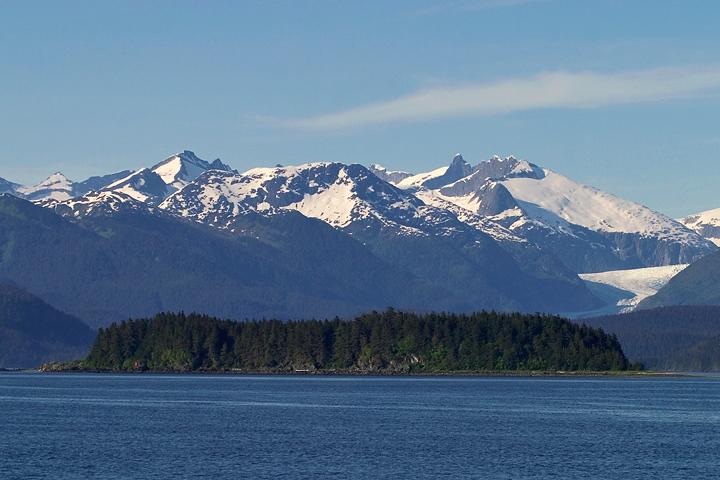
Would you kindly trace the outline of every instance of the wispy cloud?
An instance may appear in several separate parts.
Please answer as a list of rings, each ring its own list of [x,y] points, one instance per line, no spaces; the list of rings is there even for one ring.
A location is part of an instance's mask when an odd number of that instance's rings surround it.
[[[577,109],[646,102],[653,102],[698,96],[720,90],[720,66],[704,67],[666,68],[615,73],[561,72],[542,73],[531,77],[501,80],[496,82],[422,90],[399,98],[340,111],[302,118],[275,120],[274,124],[288,128],[308,130],[329,130],[354,128],[378,124],[424,121],[451,117],[491,115],[547,108],[560,108]]]

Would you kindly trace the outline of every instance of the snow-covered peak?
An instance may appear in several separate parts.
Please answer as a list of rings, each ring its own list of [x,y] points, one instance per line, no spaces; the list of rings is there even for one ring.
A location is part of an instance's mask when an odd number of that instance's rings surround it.
[[[679,220],[683,224],[687,227],[695,231],[720,247],[720,208],[719,208],[688,216]]]
[[[458,233],[486,239],[486,235],[480,228],[462,222],[451,211],[427,205],[413,194],[404,191],[382,180],[361,164],[313,163],[299,166],[251,169],[241,174],[230,172],[210,171],[166,199],[159,207],[164,211],[216,227],[232,231],[239,216],[253,212],[263,215],[273,215],[288,211],[296,211],[308,217],[321,220],[336,228],[358,233],[380,228],[400,235],[423,236],[448,236]]]
[[[464,160],[463,155],[459,153],[454,155],[449,165],[432,171],[415,175],[408,177],[397,183],[397,186],[403,189],[414,190],[421,188],[430,189],[436,189],[454,182],[470,174],[473,168]]]
[[[370,171],[383,180],[392,184],[396,184],[406,178],[412,176],[412,174],[404,171],[393,171],[389,170],[383,166],[378,164],[372,164],[369,168]]]
[[[63,201],[72,197],[73,193],[73,182],[60,172],[56,172],[38,184],[30,187],[20,187],[16,190],[29,200],[34,201],[42,201],[46,200]]]
[[[214,217],[221,219],[251,210],[268,213],[280,210],[295,210],[307,216],[320,219],[331,225],[342,228],[359,219],[378,216],[374,206],[381,203],[411,209],[423,203],[380,179],[362,165],[346,165],[338,163],[310,163],[297,166],[252,169],[240,174],[232,172],[209,171],[187,186],[169,197],[161,204],[160,208],[205,221]]]
[[[542,178],[520,177],[506,179],[501,182],[510,192],[515,199],[553,213],[570,223],[583,226],[595,231],[619,233],[637,233],[665,238],[689,239],[694,235],[681,224],[664,215],[638,204],[601,191],[595,188],[580,184],[562,175],[546,169]]]
[[[197,178],[204,172],[208,170],[216,170],[231,171],[230,167],[224,164],[218,159],[210,163],[196,156],[194,152],[186,150],[169,157],[163,161],[150,168],[155,173],[168,185],[178,190]]]
[[[167,197],[172,192],[172,188],[166,184],[158,174],[147,168],[143,168],[105,187],[102,191],[112,191],[122,193],[138,201],[150,204],[154,204],[158,203]]]
[[[518,177],[523,177],[541,179],[544,175],[543,169],[525,160],[520,160],[511,155],[504,158],[494,154],[489,160],[480,163],[473,168],[473,172],[481,179],[487,178],[495,180]]]
[[[55,172],[43,181],[36,186],[41,187],[53,187],[64,188],[72,185],[72,181],[60,172]]]
[[[445,182],[449,168],[409,178],[399,184],[434,205],[448,202],[474,215],[484,216],[508,229],[514,234],[530,240],[541,247],[555,249],[561,256],[563,249],[573,249],[568,261],[572,268],[594,269],[604,265],[614,267],[624,265],[662,265],[672,263],[687,263],[714,250],[714,245],[680,223],[646,207],[576,182],[552,171],[513,156],[496,156],[478,164],[467,176],[456,175],[451,183]],[[704,231],[707,237],[711,233],[720,237],[720,228],[715,232]],[[600,261],[596,263],[593,255],[599,255]],[[425,190],[431,190],[431,196],[425,195]]]
[[[474,168],[472,173],[437,189],[442,198],[475,213],[485,213],[483,201],[492,193],[496,205],[506,205],[510,208],[520,207],[526,214],[555,224],[566,222],[600,232],[625,233],[635,233],[663,238],[692,239],[694,234],[678,222],[648,208],[594,188],[580,184],[562,175],[513,156],[502,157],[495,155],[488,160],[480,163]],[[504,187],[503,191],[497,190],[495,184]],[[516,201],[517,205],[512,202],[510,196]],[[495,214],[500,213],[493,208]]]

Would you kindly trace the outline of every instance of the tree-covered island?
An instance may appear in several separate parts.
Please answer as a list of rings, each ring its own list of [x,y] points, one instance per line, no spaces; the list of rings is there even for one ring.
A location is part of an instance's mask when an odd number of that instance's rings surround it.
[[[352,320],[294,321],[265,320],[240,322],[221,320],[198,314],[164,313],[149,319],[128,320],[99,330],[96,340],[87,358],[64,367],[85,370],[108,371],[227,371],[288,373],[301,371],[318,372],[398,374],[509,371],[621,371],[636,367],[630,365],[614,335],[605,334],[602,330],[572,323],[559,317],[536,314],[482,312],[467,315],[439,313],[419,314],[388,310],[362,315]]]

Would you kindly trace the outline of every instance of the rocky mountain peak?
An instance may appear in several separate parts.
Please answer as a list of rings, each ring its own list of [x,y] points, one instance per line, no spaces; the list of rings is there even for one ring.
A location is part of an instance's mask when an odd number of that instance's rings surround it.
[[[442,175],[428,180],[423,183],[423,187],[430,189],[436,189],[452,183],[463,178],[472,173],[472,168],[464,159],[462,155],[458,153],[453,158],[445,173]]]
[[[520,177],[525,178],[542,179],[545,175],[543,169],[536,165],[524,160],[520,160],[511,155],[504,158],[494,154],[489,160],[480,163],[474,167],[473,172],[477,172],[480,177],[495,180],[499,180],[509,178],[516,178]]]

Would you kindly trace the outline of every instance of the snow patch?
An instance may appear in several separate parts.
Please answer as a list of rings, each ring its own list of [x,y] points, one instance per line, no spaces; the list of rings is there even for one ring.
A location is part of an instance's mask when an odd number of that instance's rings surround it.
[[[420,187],[425,181],[435,178],[440,177],[447,172],[448,168],[449,167],[445,166],[434,170],[430,172],[422,173],[410,176],[402,180],[396,184],[399,188],[404,189]]]
[[[541,179],[527,178],[512,178],[500,181],[510,192],[514,198],[548,211],[570,223],[583,226],[592,230],[603,232],[615,232],[649,234],[661,238],[676,238],[689,239],[692,235],[684,226],[668,217],[643,206],[591,187],[580,184],[550,170],[544,169],[545,176]]]

